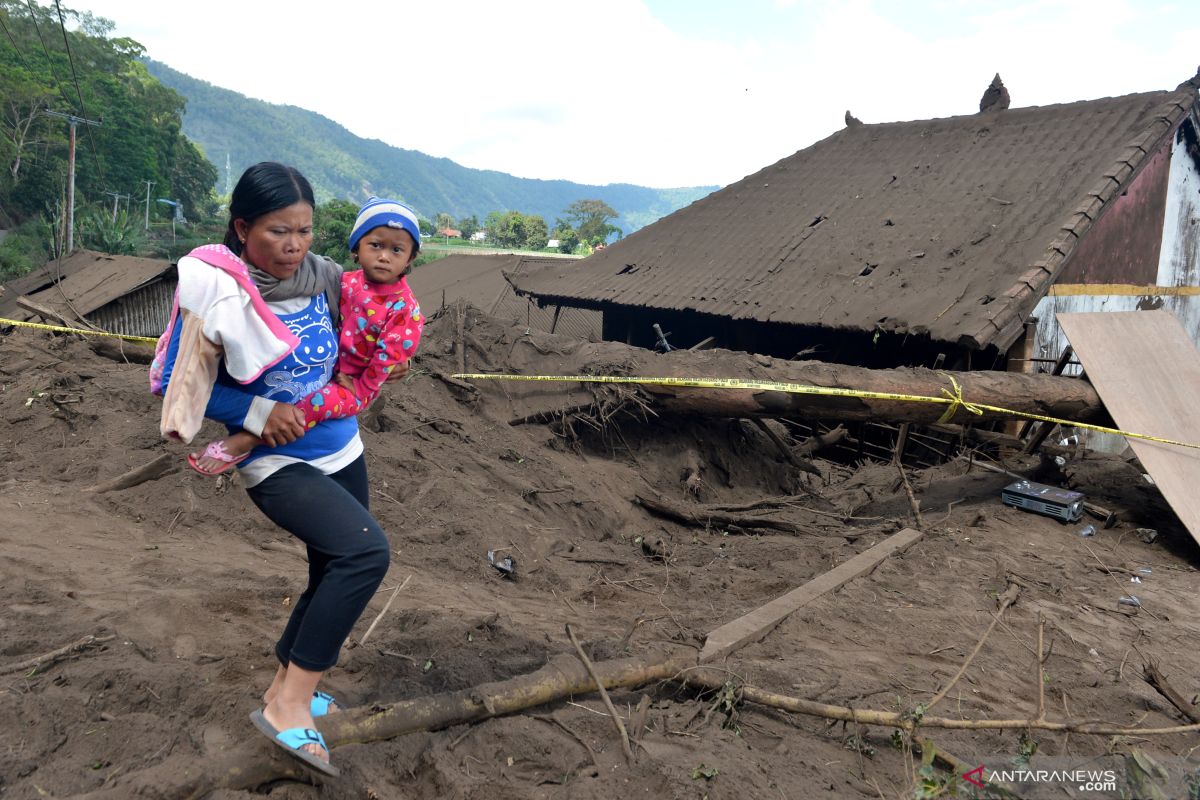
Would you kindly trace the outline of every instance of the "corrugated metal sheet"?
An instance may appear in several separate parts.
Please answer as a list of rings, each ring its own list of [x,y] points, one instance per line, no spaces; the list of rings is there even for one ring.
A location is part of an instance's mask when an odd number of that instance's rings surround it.
[[[178,282],[175,277],[158,280],[117,299],[86,315],[88,320],[104,330],[127,335],[157,337],[164,331],[168,322],[175,292]]]
[[[517,279],[518,289],[544,300],[598,308],[617,306],[688,310],[729,317],[864,331],[897,331],[978,348],[990,345],[1006,348],[1022,333],[1024,319],[1089,226],[1129,180],[1150,151],[1193,105],[1196,90],[1186,85],[1179,90],[918,122],[853,126],[658,221],[584,261]]]

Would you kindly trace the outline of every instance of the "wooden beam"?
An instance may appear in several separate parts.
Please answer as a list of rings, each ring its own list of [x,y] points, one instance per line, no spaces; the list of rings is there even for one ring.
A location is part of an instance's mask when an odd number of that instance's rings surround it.
[[[47,306],[42,305],[25,296],[16,299],[17,305],[41,317],[48,323],[57,323],[64,326],[73,328],[82,327],[89,330],[96,331],[101,330],[85,319],[69,317]]]
[[[869,572],[885,559],[904,550],[923,537],[922,531],[906,528],[831,570],[743,616],[723,625],[709,633],[699,659],[702,664],[721,658],[764,637],[792,613],[820,597],[839,588],[848,582]]]

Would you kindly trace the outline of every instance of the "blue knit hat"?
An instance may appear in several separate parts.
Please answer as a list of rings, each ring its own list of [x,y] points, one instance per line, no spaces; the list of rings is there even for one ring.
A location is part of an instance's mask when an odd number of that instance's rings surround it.
[[[349,239],[349,250],[353,252],[363,236],[371,230],[378,227],[388,227],[405,230],[411,235],[416,252],[420,250],[421,240],[417,215],[411,208],[395,200],[372,197],[361,208],[351,231]]]

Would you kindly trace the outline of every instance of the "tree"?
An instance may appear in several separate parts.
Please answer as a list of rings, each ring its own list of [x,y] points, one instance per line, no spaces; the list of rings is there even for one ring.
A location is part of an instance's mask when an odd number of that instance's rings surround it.
[[[454,221],[452,216],[447,213],[443,212],[436,215],[435,225],[436,231],[441,231],[451,229],[454,227]]]
[[[531,215],[524,216],[524,239],[523,243],[525,248],[531,250],[541,250],[546,247],[549,237],[548,227],[544,219],[539,215]]]
[[[580,239],[577,231],[566,221],[559,217],[556,221],[556,226],[551,237],[558,240],[558,252],[566,254],[573,253],[580,244]]]
[[[348,247],[348,240],[358,213],[358,206],[348,201],[335,198],[317,206],[314,213],[314,222],[312,251],[320,255],[324,255],[345,266],[349,266],[353,262]]]
[[[458,227],[464,239],[470,239],[481,227],[479,222],[475,214],[470,216],[461,218],[458,222]]]
[[[425,218],[418,218],[418,230],[423,237],[430,237],[435,235],[436,231],[433,222]]]
[[[606,241],[612,233],[621,233],[619,228],[610,224],[608,220],[615,219],[619,213],[603,201],[598,199],[588,200],[577,200],[564,210],[564,217],[576,231],[581,241],[590,242]]]
[[[502,212],[494,211],[488,214],[485,225],[488,240],[499,247],[514,248],[520,247],[524,243],[526,236],[524,226],[525,217],[519,212],[513,211]]]
[[[113,23],[88,13],[61,9],[74,25],[57,37],[47,33],[59,30],[59,8],[14,0],[0,0],[0,18],[5,22],[5,35],[0,38],[0,156],[5,168],[0,173],[0,206],[18,225],[49,213],[63,197],[67,176],[67,126],[64,120],[45,117],[47,109],[103,120],[102,127],[79,126],[76,153],[76,203],[80,211],[89,202],[100,202],[105,191],[135,194],[150,180],[158,196],[179,200],[195,217],[213,212],[216,170],[182,132],[184,98],[151,76],[142,61],[143,46],[128,38],[110,38]]]

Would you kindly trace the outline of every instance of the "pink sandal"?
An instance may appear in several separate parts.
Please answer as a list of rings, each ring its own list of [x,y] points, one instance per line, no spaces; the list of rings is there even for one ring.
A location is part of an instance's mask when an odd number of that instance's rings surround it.
[[[236,456],[230,454],[226,449],[223,440],[217,440],[210,443],[199,457],[194,453],[188,455],[187,462],[198,473],[208,476],[215,476],[224,472],[233,466],[243,461],[249,456],[249,452]],[[199,464],[199,459],[204,457],[223,462],[221,466],[213,471],[202,468]]]

